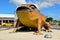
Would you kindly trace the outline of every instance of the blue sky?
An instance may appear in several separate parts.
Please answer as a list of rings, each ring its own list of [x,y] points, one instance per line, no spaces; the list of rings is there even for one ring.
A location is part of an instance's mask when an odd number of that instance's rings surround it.
[[[10,14],[8,13],[13,14],[14,14],[14,12],[16,9],[16,5],[12,3],[9,2],[9,0],[0,0],[0,14]]]
[[[40,1],[41,3],[40,3],[40,6],[37,5],[38,8],[38,7],[41,13],[44,14],[45,16],[48,16],[48,17],[53,17],[54,19],[60,20],[60,4],[59,4],[60,3],[59,0],[58,0],[58,2],[55,2],[55,1],[51,4],[52,1],[49,0],[49,3],[43,0],[43,2]],[[0,0],[0,14],[14,14],[15,15],[15,11],[18,6],[16,6],[22,4],[22,3],[26,3],[26,1],[30,3],[32,3],[35,4],[37,2],[33,3],[34,1],[31,1],[31,0],[22,0],[21,2],[18,2],[18,0]],[[44,5],[43,5],[44,2]],[[42,5],[43,5],[43,6]],[[40,8],[39,8],[40,7]]]

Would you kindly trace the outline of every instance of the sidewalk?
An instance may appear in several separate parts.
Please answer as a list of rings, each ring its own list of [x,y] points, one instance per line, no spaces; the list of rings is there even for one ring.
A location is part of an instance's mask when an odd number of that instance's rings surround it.
[[[43,35],[36,35],[32,34],[35,32],[22,32],[12,33],[8,33],[13,31],[13,29],[9,29],[9,30],[0,31],[0,40],[60,40],[60,30],[52,29],[53,32],[50,34],[52,34],[52,38],[51,39],[47,38],[44,38],[45,34],[48,34],[46,32],[42,31]]]

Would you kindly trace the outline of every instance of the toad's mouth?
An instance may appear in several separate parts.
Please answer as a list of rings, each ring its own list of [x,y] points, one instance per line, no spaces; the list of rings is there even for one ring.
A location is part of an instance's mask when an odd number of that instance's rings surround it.
[[[31,20],[36,19],[37,16],[35,14],[35,12],[34,12],[30,9],[27,7],[18,7],[16,11],[17,15],[20,19],[27,19]]]
[[[27,7],[18,7],[16,11],[24,11],[22,10],[28,11],[32,11]]]

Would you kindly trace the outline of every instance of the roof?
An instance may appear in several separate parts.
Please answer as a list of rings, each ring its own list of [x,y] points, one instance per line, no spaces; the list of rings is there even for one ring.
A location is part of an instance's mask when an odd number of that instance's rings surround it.
[[[15,18],[15,15],[13,14],[0,14],[0,17],[5,18]]]

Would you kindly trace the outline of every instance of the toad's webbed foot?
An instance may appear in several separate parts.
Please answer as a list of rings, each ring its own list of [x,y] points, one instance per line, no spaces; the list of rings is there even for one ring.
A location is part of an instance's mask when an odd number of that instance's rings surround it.
[[[45,30],[45,32],[53,32],[50,30]]]
[[[37,31],[38,32],[33,33],[36,35],[44,35],[42,33]]]

